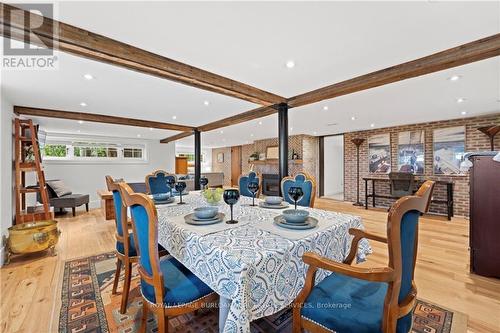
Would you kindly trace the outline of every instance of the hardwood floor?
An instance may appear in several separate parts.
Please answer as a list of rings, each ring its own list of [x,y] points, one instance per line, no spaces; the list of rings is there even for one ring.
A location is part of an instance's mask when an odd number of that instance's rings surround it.
[[[60,229],[62,233],[57,249],[59,254],[54,257],[47,257],[45,253],[21,257],[14,257],[11,264],[0,269],[1,294],[1,305],[0,332],[23,332],[34,333],[57,332],[60,303],[60,286],[62,282],[63,263],[67,260],[114,250],[114,226],[112,221],[105,221],[100,210],[93,210],[87,214],[81,212],[75,217],[58,218]],[[455,217],[451,222],[439,217],[424,217],[420,224],[419,250],[416,271],[416,279],[419,298],[468,314],[468,332],[500,332],[500,279],[490,279],[469,274],[468,233],[468,221]],[[387,213],[381,210],[365,210],[347,203],[324,199],[317,199],[315,207],[354,214],[362,217],[367,230],[385,236],[385,224]],[[387,252],[385,245],[371,242],[374,252],[363,265],[373,266],[386,264]]]

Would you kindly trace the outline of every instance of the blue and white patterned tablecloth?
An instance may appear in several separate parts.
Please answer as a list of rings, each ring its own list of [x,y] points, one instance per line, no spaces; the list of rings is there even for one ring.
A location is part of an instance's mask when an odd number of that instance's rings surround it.
[[[301,259],[304,252],[311,251],[340,262],[348,255],[352,238],[348,233],[349,228],[363,228],[360,217],[315,209],[308,209],[320,222],[327,225],[301,239],[287,239],[277,234],[260,229],[259,225],[273,223],[273,218],[281,211],[245,206],[252,200],[243,196],[236,210],[236,217],[243,225],[206,235],[202,235],[186,229],[178,223],[171,223],[172,217],[191,213],[194,208],[205,205],[199,193],[193,192],[183,199],[189,204],[181,205],[157,206],[159,221],[159,232],[158,241],[176,258],[221,296],[232,300],[223,332],[250,332],[250,321],[276,313],[291,304],[303,286],[307,267]],[[363,260],[371,250],[367,240],[361,240],[358,251],[358,260]],[[330,273],[320,270],[317,274],[317,283]],[[220,205],[221,209],[228,217],[229,211],[228,205]]]

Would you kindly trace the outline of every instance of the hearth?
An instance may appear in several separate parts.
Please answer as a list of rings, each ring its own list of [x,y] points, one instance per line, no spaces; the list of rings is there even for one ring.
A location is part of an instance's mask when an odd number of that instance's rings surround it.
[[[280,183],[278,174],[263,174],[262,177],[262,194],[270,196],[278,196],[279,194],[279,189]]]

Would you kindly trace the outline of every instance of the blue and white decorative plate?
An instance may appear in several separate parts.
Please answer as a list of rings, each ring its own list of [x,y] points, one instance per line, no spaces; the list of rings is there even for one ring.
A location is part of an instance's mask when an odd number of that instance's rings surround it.
[[[274,223],[279,226],[285,228],[298,230],[302,230],[311,229],[316,227],[319,221],[315,218],[310,216],[306,219],[304,223],[291,223],[287,222],[283,216],[279,215],[274,218]]]

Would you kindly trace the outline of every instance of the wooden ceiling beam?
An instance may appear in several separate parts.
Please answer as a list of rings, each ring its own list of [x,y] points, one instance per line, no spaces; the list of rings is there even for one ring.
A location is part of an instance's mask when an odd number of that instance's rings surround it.
[[[444,70],[482,60],[500,55],[500,33],[449,49],[421,58],[377,71],[308,92],[288,99],[288,103],[290,108],[302,106],[341,96],[408,79]]]
[[[165,130],[184,131],[191,131],[195,128],[189,126],[167,123],[137,119],[105,115],[88,113],[65,111],[21,106],[20,106],[14,106],[14,112],[19,115],[43,117],[63,119],[88,121],[90,122],[105,123],[119,125],[153,128]]]
[[[160,140],[160,143],[167,143],[176,141],[189,136],[193,135],[193,131],[189,131],[191,132],[183,132]]]
[[[198,88],[244,100],[261,105],[270,105],[283,102],[284,98],[279,96],[237,81],[185,64],[147,51],[83,29],[19,9],[13,6],[0,3],[0,32],[2,36],[24,42],[24,33],[33,33],[48,47],[101,62],[112,64],[143,73],[163,78]],[[29,15],[31,22],[44,21],[42,25],[32,30],[29,25],[29,21],[24,19],[24,15]]]

